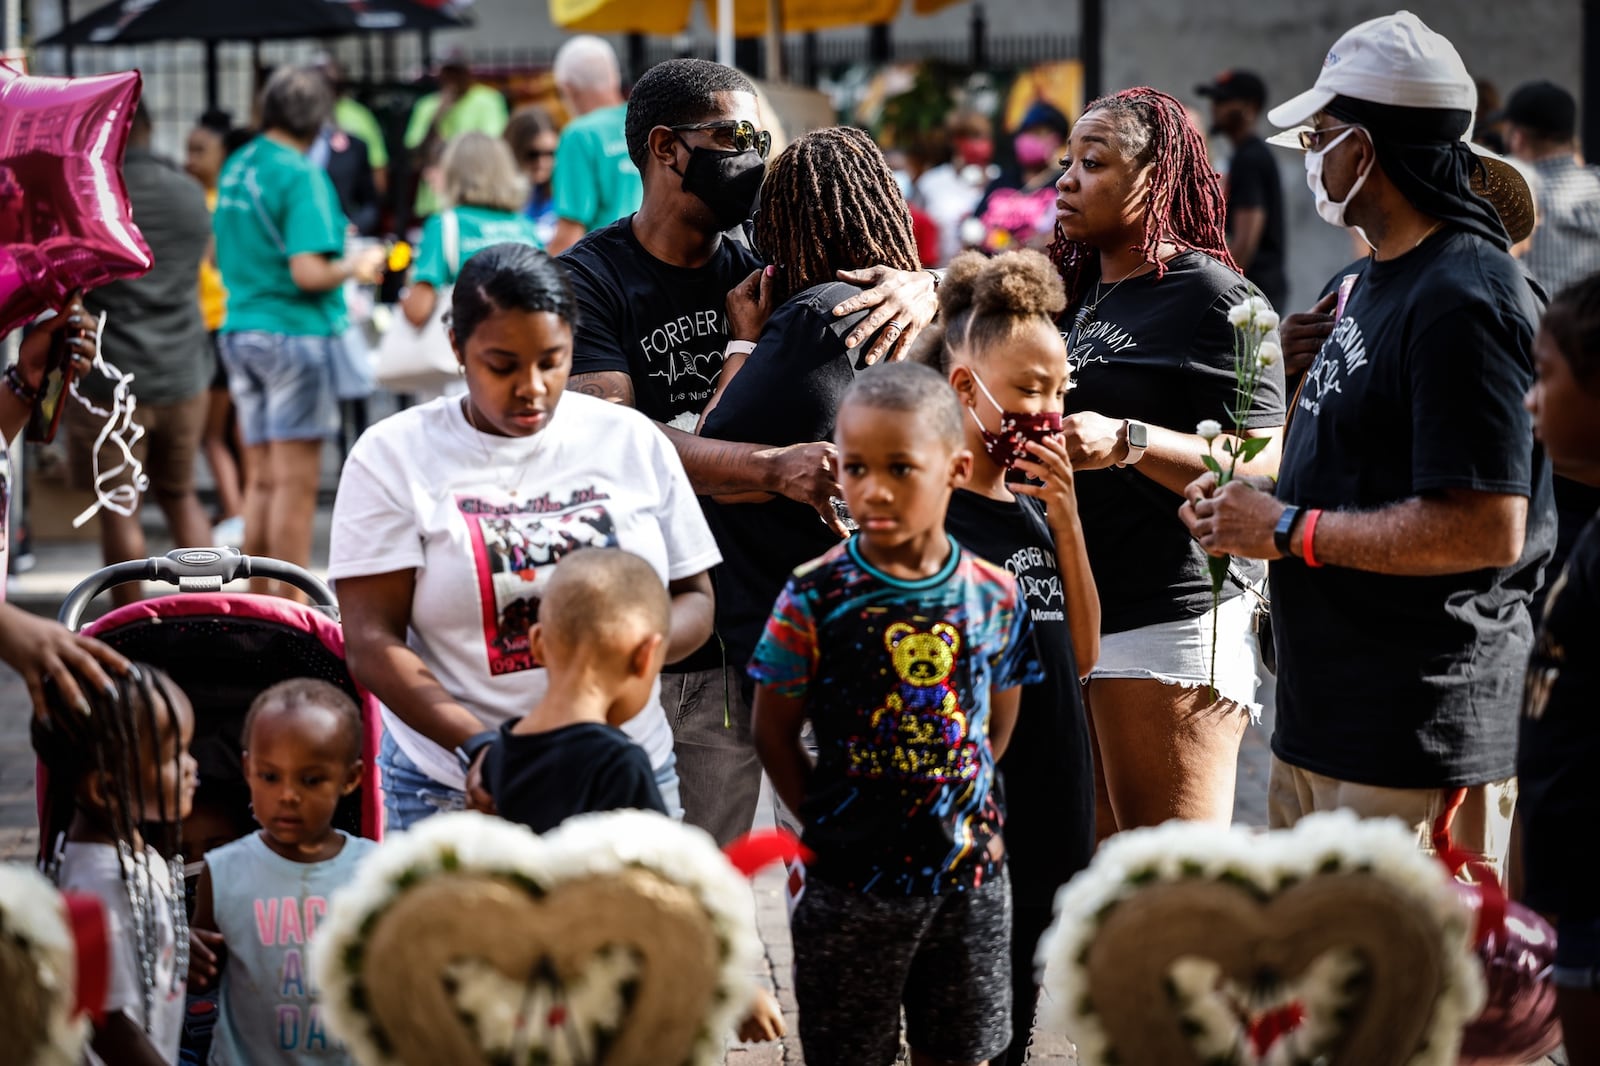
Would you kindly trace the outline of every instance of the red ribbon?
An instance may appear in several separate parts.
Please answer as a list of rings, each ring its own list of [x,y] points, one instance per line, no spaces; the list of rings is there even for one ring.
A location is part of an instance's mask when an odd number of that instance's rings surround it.
[[[805,848],[794,834],[786,829],[775,828],[752,831],[729,843],[723,850],[728,861],[747,878],[753,878],[756,873],[770,864],[780,861],[790,865],[796,861],[809,862],[813,856],[809,849]]]
[[[1456,847],[1451,839],[1450,826],[1456,813],[1464,802],[1467,790],[1462,787],[1449,792],[1444,808],[1434,822],[1431,838],[1435,852],[1453,876],[1464,868],[1474,877],[1466,889],[1477,896],[1479,903],[1474,939],[1475,946],[1481,947],[1493,938],[1504,934],[1507,909],[1507,899],[1497,876],[1489,866],[1472,853]]]
[[[107,925],[103,906],[98,898],[87,894],[68,892],[63,896],[76,951],[76,1014],[87,1012],[95,1026],[102,1024],[109,980],[109,949]]]
[[[1263,1058],[1279,1039],[1298,1029],[1305,1019],[1305,1007],[1298,1001],[1290,1001],[1282,1006],[1267,1012],[1251,1021],[1247,1029],[1247,1034],[1257,1059]]]

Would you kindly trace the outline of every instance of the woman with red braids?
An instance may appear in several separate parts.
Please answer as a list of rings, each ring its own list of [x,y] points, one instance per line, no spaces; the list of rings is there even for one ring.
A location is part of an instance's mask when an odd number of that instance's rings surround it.
[[[1247,723],[1258,711],[1250,620],[1263,567],[1235,561],[1216,610],[1205,555],[1175,515],[1185,486],[1202,472],[1208,442],[1195,432],[1202,419],[1232,425],[1227,412],[1235,404],[1234,336],[1227,309],[1252,294],[1226,249],[1224,197],[1201,136],[1177,100],[1150,88],[1133,88],[1093,101],[1071,131],[1057,188],[1058,228],[1051,254],[1066,283],[1069,306],[1064,318],[1073,390],[1067,397],[1064,433],[1075,471],[1081,523],[1102,606],[1101,652],[1084,690],[1096,751],[1098,835],[1178,818],[1226,823],[1231,819],[1238,749]],[[1271,475],[1277,468],[1285,406],[1281,365],[1269,371],[1250,407],[1246,433],[1273,441],[1240,472]],[[1213,627],[1218,636],[1214,694],[1210,678]]]

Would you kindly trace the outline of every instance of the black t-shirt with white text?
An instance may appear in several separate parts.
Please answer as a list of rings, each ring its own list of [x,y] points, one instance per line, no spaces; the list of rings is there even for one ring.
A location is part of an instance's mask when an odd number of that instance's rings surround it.
[[[621,730],[602,723],[581,722],[540,733],[518,734],[511,732],[518,719],[503,723],[500,735],[486,753],[482,774],[500,817],[542,833],[579,814],[635,808],[668,814],[655,780],[648,755]]]
[[[1018,719],[999,766],[1005,819],[1004,836],[1016,904],[1049,908],[1059,887],[1087,865],[1094,849],[1094,783],[1086,716],[1066,608],[1067,593],[1042,503],[1024,495],[1006,503],[959,488],[952,496],[944,528],[970,551],[1016,576],[1031,614],[1037,652],[1045,674],[1042,681],[1023,686]]]
[[[1600,623],[1600,518],[1593,518],[1580,535],[1561,574],[1552,582],[1527,672],[1517,757],[1518,805],[1523,831],[1526,904],[1538,911],[1582,920],[1600,916],[1600,853],[1589,843],[1600,820],[1600,791],[1594,783],[1600,755]]]
[[[793,296],[774,311],[756,346],[707,419],[702,434],[709,438],[778,446],[832,440],[839,403],[861,369],[860,359],[870,345],[847,350],[843,339],[870,312],[835,318],[830,309],[863,290],[837,281],[815,286]],[[730,663],[742,672],[762,634],[774,604],[793,570],[839,543],[811,505],[777,496],[765,502],[724,504],[708,499],[701,501],[724,560],[715,570],[717,627]]]
[[[1478,236],[1447,229],[1396,260],[1363,262],[1339,320],[1308,372],[1287,432],[1277,494],[1285,503],[1330,510],[1372,511],[1430,493],[1461,490],[1530,497],[1522,559],[1509,567],[1438,576],[1390,576],[1333,566],[1312,568],[1296,557],[1272,565],[1272,603],[1279,672],[1274,752],[1287,763],[1342,780],[1391,788],[1442,788],[1487,783],[1513,775],[1516,717],[1532,634],[1527,604],[1554,543],[1555,527],[1548,463],[1534,441],[1523,397],[1533,378],[1531,347],[1538,310],[1534,294],[1511,256]]]
[[[633,233],[632,215],[589,234],[559,257],[577,298],[578,313],[571,373],[614,371],[628,374],[633,382],[636,407],[650,418],[691,432],[714,389],[728,338],[725,309],[727,293],[763,264],[747,246],[724,236],[709,262],[698,268],[679,267],[660,261],[645,250]]]
[[[1205,254],[1189,251],[1170,259],[1163,277],[1150,273],[1098,288],[1103,297],[1088,325],[1068,335],[1073,388],[1066,396],[1066,412],[1092,411],[1113,419],[1131,419],[1192,435],[1200,421],[1211,418],[1231,427],[1228,411],[1235,402],[1234,328],[1227,321],[1227,310],[1251,293],[1241,276]],[[1182,497],[1131,468],[1077,472],[1077,497],[1088,553],[1102,602],[1102,632],[1115,633],[1203,614],[1213,605],[1207,558],[1177,516]],[[1283,368],[1278,364],[1264,374],[1245,425],[1251,429],[1278,427],[1284,420]],[[1265,571],[1257,564],[1236,563],[1234,569],[1244,581],[1257,582]],[[1222,588],[1225,600],[1243,594],[1231,581]],[[1061,322],[1070,326],[1078,309],[1070,307]],[[1097,290],[1092,286],[1081,304],[1095,302]]]
[[[1265,211],[1264,225],[1259,242],[1245,276],[1260,289],[1263,295],[1281,311],[1287,292],[1285,273],[1285,226],[1280,174],[1271,149],[1263,139],[1253,136],[1243,141],[1235,150],[1229,165],[1226,184],[1227,191],[1228,233],[1232,237],[1235,211],[1242,208],[1259,208]]]

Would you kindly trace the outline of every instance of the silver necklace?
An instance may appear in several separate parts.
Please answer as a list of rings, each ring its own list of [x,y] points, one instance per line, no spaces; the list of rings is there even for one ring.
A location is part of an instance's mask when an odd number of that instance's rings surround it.
[[[1098,307],[1115,292],[1118,287],[1132,277],[1142,272],[1142,268],[1136,268],[1132,272],[1119,279],[1102,295],[1101,290],[1102,281],[1097,280],[1095,284],[1095,300],[1091,303],[1086,303],[1076,314],[1067,341],[1069,357],[1075,349],[1076,342],[1080,332],[1096,321]]]
[[[497,465],[489,448],[483,441],[481,437],[489,435],[476,425],[469,396],[463,396],[461,402],[462,411],[471,428],[478,434],[477,445],[483,456],[486,471],[496,471]],[[496,481],[504,493],[514,500],[518,497],[521,484],[526,475],[526,464],[519,464],[514,469],[512,480],[508,481],[498,474],[494,475]]]

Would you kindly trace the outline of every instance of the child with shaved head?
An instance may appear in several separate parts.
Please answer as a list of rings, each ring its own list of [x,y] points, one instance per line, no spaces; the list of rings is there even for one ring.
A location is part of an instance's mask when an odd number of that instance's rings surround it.
[[[618,728],[645,707],[666,655],[671,603],[658,575],[645,560],[627,552],[610,548],[579,550],[562,559],[548,585],[539,608],[539,621],[530,629],[530,650],[547,671],[549,687],[527,717],[507,723],[485,759],[483,778],[499,815],[543,833],[578,813],[630,808],[667,812],[647,755]]]

